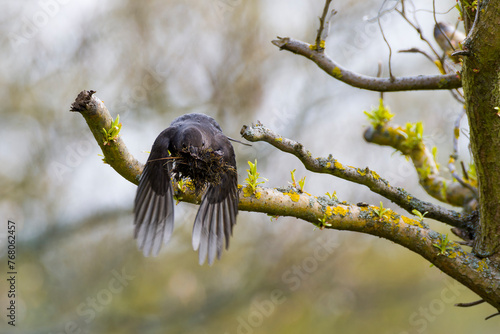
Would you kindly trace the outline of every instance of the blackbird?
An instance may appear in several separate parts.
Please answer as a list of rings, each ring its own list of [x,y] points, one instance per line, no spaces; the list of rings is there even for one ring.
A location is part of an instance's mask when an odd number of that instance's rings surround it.
[[[444,22],[440,22],[435,25],[434,30],[434,37],[436,41],[441,48],[455,63],[459,63],[459,57],[450,55],[455,51],[461,49],[461,45],[466,38],[465,34],[456,29],[456,27]]]
[[[139,248],[145,256],[158,255],[162,242],[167,243],[171,236],[174,225],[174,205],[172,179],[178,181],[184,178],[189,178],[197,194],[207,189],[202,196],[201,203],[194,222],[192,237],[193,250],[199,250],[199,264],[203,264],[208,255],[209,266],[213,263],[216,255],[220,259],[225,240],[225,248],[229,248],[229,240],[235,224],[238,211],[238,194],[236,164],[234,149],[228,138],[223,133],[220,126],[213,118],[203,114],[193,113],[178,117],[156,138],[141,176],[135,199],[135,227],[134,236],[137,240]]]

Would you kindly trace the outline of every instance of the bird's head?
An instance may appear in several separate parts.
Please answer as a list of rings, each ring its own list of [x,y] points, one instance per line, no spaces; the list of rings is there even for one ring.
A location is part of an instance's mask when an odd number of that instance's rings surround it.
[[[183,152],[189,151],[194,153],[192,150],[197,151],[201,149],[206,145],[203,139],[203,136],[199,129],[195,127],[188,127],[182,131],[178,137],[178,141],[175,145],[178,151],[185,151]]]

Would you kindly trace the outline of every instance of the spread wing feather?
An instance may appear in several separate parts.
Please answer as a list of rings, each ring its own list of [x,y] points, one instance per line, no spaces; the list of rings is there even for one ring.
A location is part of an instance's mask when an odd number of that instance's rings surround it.
[[[173,190],[170,182],[169,169],[164,160],[155,160],[155,156],[150,156],[149,161],[145,165],[138,188],[135,200],[135,218],[134,222],[135,226],[134,236],[137,240],[138,246],[145,256],[150,255],[157,256],[160,250],[162,243],[167,243],[171,237],[174,225],[174,211]]]

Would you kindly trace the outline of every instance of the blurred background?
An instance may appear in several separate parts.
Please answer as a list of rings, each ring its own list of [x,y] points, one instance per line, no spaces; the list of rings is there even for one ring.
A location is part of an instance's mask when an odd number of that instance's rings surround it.
[[[355,89],[333,79],[305,58],[280,51],[270,43],[277,36],[287,36],[313,43],[325,1],[288,0],[260,1],[224,0],[194,1],[79,1],[47,0],[15,2],[3,0],[0,14],[1,46],[1,73],[0,210],[3,228],[0,232],[0,289],[0,333],[268,333],[272,332],[405,333],[469,332],[497,333],[497,318],[484,322],[484,317],[495,312],[488,304],[460,310],[453,303],[475,301],[478,297],[411,252],[391,242],[359,233],[319,230],[298,219],[282,217],[276,220],[259,213],[240,212],[229,251],[211,267],[197,265],[197,255],[191,248],[191,231],[197,206],[181,202],[176,208],[176,226],[173,237],[156,258],[143,258],[133,239],[133,202],[136,188],[101,161],[100,150],[80,114],[68,112],[79,91],[93,89],[115,118],[118,113],[123,126],[120,134],[133,155],[144,163],[155,137],[177,116],[197,111],[211,115],[220,123],[226,135],[237,139],[242,125],[260,121],[282,135],[303,143],[316,157],[331,154],[342,163],[374,170],[394,184],[425,200],[435,202],[419,187],[416,172],[406,159],[389,148],[366,144],[361,136],[368,123],[362,112],[378,105],[379,93]],[[327,53],[343,66],[363,74],[375,76],[381,61],[383,76],[387,76],[388,49],[373,18],[379,11],[382,1],[333,1],[337,13],[327,43]],[[305,190],[317,196],[335,191],[340,201],[378,203],[397,211],[397,207],[364,187],[325,175],[308,173],[297,159],[260,142],[248,147],[235,143],[240,184],[246,179],[247,161],[258,160],[258,170],[268,181],[266,187],[287,187],[293,168],[298,179],[306,176]],[[444,167],[452,150],[453,124],[462,107],[446,90],[384,94],[386,103],[396,115],[393,123],[423,121],[426,142],[439,147],[438,158]],[[396,52],[413,46],[428,50],[417,34],[397,13],[387,13],[380,21],[393,50],[393,75],[439,74],[437,68],[421,55]],[[8,218],[17,225],[17,328],[7,325],[6,239]],[[434,24],[431,1],[416,1],[406,7],[418,20],[426,37],[431,38]],[[438,19],[454,24],[457,19],[456,2],[451,0],[437,3]],[[467,138],[462,136],[460,156],[468,164]],[[433,229],[449,234],[449,228],[427,219]],[[467,120],[460,127],[467,134]]]

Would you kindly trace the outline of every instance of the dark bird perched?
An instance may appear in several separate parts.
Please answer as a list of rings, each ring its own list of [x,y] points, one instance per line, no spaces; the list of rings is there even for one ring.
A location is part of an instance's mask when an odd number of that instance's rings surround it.
[[[174,209],[173,190],[171,182],[172,177],[178,181],[182,178],[189,178],[193,184],[197,193],[205,189],[194,223],[192,235],[192,243],[194,250],[199,250],[199,263],[203,264],[208,254],[208,264],[212,264],[216,256],[220,259],[225,239],[225,248],[229,248],[229,239],[232,233],[238,211],[238,194],[236,164],[234,150],[228,138],[223,133],[218,123],[212,118],[203,114],[192,113],[178,117],[156,138],[149,157],[141,176],[135,199],[135,230],[134,235],[145,256],[157,255],[163,242],[167,243],[171,236],[174,224]]]
[[[447,23],[440,22],[435,25],[434,30],[434,37],[436,41],[440,47],[455,63],[459,63],[459,58],[450,55],[455,51],[461,49],[461,44],[464,40],[466,38],[465,34],[456,29],[456,27]]]

